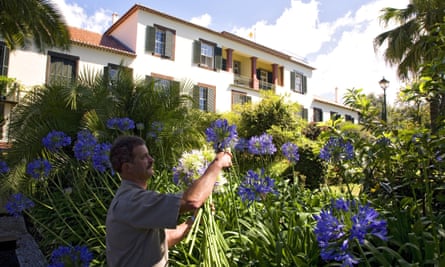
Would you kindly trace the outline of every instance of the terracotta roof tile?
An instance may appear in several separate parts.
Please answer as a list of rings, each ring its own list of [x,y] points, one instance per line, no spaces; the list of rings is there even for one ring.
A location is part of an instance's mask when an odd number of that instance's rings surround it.
[[[83,45],[100,49],[109,50],[107,51],[123,54],[130,56],[136,56],[134,52],[115,38],[109,35],[101,35],[101,34],[73,27],[68,27],[70,33],[70,37],[71,41],[80,45]]]

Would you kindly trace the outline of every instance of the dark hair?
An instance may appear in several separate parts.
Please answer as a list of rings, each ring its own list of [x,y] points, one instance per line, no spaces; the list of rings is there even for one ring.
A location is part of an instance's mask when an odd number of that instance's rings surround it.
[[[121,136],[116,138],[111,147],[109,156],[113,169],[117,172],[121,173],[122,164],[126,162],[132,162],[134,157],[132,153],[134,148],[138,146],[145,145],[145,141],[141,138],[137,136]]]

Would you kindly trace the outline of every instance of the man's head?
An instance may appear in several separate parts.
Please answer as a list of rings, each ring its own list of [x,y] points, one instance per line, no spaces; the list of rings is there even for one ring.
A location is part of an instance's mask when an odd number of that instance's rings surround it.
[[[123,172],[124,165],[127,163],[134,163],[137,157],[144,157],[149,158],[150,164],[154,161],[148,154],[148,150],[146,147],[145,141],[141,138],[136,136],[119,136],[114,142],[110,150],[110,161],[114,170],[119,173]]]

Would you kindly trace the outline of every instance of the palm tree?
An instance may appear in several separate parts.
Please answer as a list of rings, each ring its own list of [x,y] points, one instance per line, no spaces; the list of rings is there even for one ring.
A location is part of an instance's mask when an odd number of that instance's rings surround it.
[[[445,10],[445,1],[441,0],[411,0],[410,4],[405,9],[385,8],[380,18],[387,26],[391,22],[395,22],[398,26],[377,36],[374,40],[374,48],[377,50],[387,41],[387,47],[384,53],[385,60],[392,66],[398,66],[398,76],[403,80],[414,79],[419,76],[422,66],[432,61],[441,55],[436,43],[432,41],[431,36],[437,34],[437,29],[439,24],[444,22]],[[432,132],[436,132],[438,128],[438,119],[444,114],[445,100],[445,96],[441,94],[437,94],[429,99],[430,105],[430,112],[431,128]]]
[[[57,47],[68,50],[70,43],[69,31],[61,13],[55,7],[50,1],[42,0],[22,0],[18,1],[4,0],[0,0],[0,38],[4,40],[7,46],[12,50],[17,48],[26,46],[31,39],[42,53],[46,47]]]

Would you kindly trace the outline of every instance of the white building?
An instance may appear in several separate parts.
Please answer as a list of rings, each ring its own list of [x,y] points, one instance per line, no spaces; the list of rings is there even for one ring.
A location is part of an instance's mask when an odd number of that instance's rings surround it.
[[[212,112],[223,112],[231,110],[232,104],[250,101],[255,102],[261,100],[261,90],[271,90],[277,94],[288,96],[289,100],[297,102],[302,106],[302,116],[311,121],[325,121],[330,119],[332,115],[344,117],[358,123],[358,113],[352,109],[338,103],[320,100],[314,97],[316,88],[311,88],[307,81],[311,76],[314,68],[307,63],[284,53],[269,48],[227,32],[217,32],[143,6],[136,4],[122,16],[103,34],[95,33],[80,29],[70,27],[72,46],[69,52],[51,48],[44,53],[39,53],[36,48],[30,47],[9,52],[4,43],[0,43],[0,74],[16,79],[18,83],[28,88],[48,83],[55,79],[75,79],[82,70],[97,71],[105,71],[111,79],[121,65],[131,70],[135,79],[153,78],[167,83],[188,80],[195,85],[193,95],[198,101],[200,109]],[[4,106],[13,105],[19,98],[8,98]],[[6,107],[4,111],[7,117],[10,110]]]

